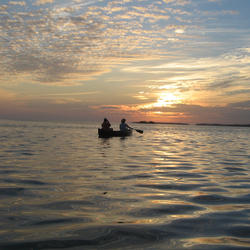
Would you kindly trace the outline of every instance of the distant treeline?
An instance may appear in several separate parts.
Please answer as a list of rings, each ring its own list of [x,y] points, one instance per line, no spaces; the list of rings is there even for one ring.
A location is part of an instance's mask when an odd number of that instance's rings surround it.
[[[240,127],[250,127],[250,124],[227,124],[211,123],[198,123],[194,125],[201,126],[223,126]],[[166,122],[162,122],[146,121],[137,121],[139,122],[135,122],[133,123],[149,124],[162,124],[179,125],[191,125],[188,123],[178,123]]]

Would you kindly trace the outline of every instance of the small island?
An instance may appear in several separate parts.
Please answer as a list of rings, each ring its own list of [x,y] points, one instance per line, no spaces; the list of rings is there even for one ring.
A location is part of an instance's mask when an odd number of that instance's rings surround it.
[[[147,124],[162,124],[177,125],[189,125],[189,123],[180,123],[166,122],[161,122],[147,121],[140,121],[136,122],[132,122],[134,123]]]

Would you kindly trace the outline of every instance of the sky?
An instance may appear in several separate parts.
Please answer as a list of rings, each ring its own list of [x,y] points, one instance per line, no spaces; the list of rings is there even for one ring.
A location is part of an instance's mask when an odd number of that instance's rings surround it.
[[[250,0],[114,0],[24,0],[18,1],[0,0],[0,119],[39,120],[101,121],[104,117],[116,122],[125,117],[129,121],[142,121],[200,123],[222,123],[229,124],[250,123]]]

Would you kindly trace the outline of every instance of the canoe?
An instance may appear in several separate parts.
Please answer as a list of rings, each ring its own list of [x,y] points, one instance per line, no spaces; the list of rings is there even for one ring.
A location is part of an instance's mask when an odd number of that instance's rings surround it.
[[[98,134],[100,138],[118,137],[123,137],[132,135],[132,130],[123,131],[119,131],[111,130],[107,131],[102,129],[98,129]]]

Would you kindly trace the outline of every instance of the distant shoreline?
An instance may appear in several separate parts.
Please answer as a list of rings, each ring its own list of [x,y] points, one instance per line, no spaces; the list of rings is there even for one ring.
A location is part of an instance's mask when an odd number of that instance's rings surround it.
[[[216,123],[212,124],[208,123],[199,123],[194,125],[201,126],[224,126],[239,127],[250,127],[250,124],[220,124]]]
[[[212,123],[197,123],[193,125],[200,126],[222,126],[239,127],[250,127],[250,124],[228,124]],[[138,122],[134,122],[132,123],[145,124],[158,124],[175,125],[190,125],[192,124],[186,123],[178,123],[166,122],[162,122],[146,121],[136,121]]]
[[[179,123],[165,122],[161,122],[147,121],[140,121],[136,122],[132,122],[134,123],[147,124],[169,124],[172,125],[170,124],[175,125],[191,125],[188,123]]]

